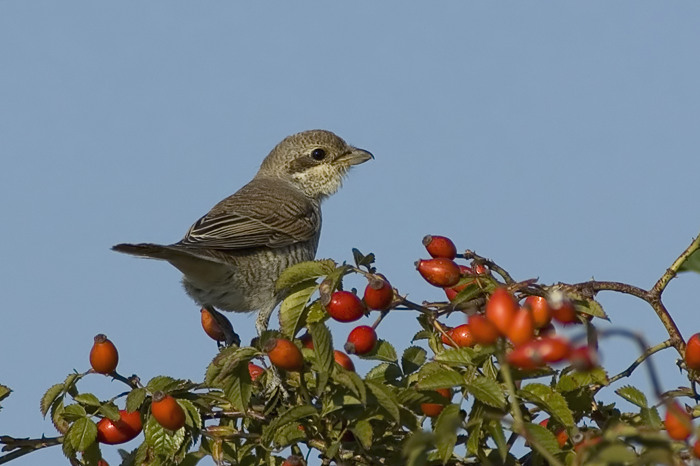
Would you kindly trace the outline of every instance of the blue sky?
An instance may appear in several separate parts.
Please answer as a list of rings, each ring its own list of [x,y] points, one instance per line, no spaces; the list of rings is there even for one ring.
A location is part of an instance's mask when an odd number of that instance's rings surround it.
[[[120,348],[120,371],[147,379],[162,374],[198,380],[217,349],[199,328],[199,310],[182,291],[174,267],[112,253],[109,246],[119,242],[173,242],[179,240],[193,221],[252,177],[265,154],[286,135],[313,127],[333,130],[353,144],[374,152],[376,159],[353,170],[342,190],[324,204],[324,224],[318,256],[351,261],[351,247],[377,253],[377,266],[395,286],[416,300],[443,298],[441,292],[422,282],[412,263],[425,255],[420,239],[427,233],[452,236],[460,249],[472,249],[499,262],[518,279],[538,277],[543,283],[584,281],[592,277],[649,287],[697,233],[700,161],[700,4],[689,2],[422,2],[247,2],[118,2],[2,0],[0,4],[0,215],[5,225],[0,234],[0,283],[5,309],[0,327],[0,382],[16,390],[0,411],[0,433],[18,436],[55,435],[36,407],[44,390],[73,370],[85,371],[93,335],[104,331]],[[666,334],[649,308],[631,298],[599,295],[615,325],[644,332],[652,342],[661,342]],[[698,275],[683,275],[669,286],[665,300],[686,338],[698,330]],[[397,313],[379,327],[381,336],[405,348],[418,325],[405,313]],[[614,373],[636,358],[633,345],[617,340],[603,347],[603,359]],[[658,357],[666,390],[685,383],[674,366],[675,354],[669,351]],[[107,399],[123,387],[95,375],[82,386]],[[60,462],[61,452],[56,447],[24,457],[16,465]],[[254,318],[237,314],[231,319],[245,342],[254,335]],[[333,326],[339,346],[351,327]],[[107,460],[116,465],[116,449],[104,448]],[[647,383],[642,372],[631,383]]]

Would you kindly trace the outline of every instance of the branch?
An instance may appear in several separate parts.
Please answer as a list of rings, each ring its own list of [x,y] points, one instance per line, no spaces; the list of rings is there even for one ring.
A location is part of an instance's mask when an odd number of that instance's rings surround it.
[[[47,438],[43,437],[38,439],[31,439],[27,438],[19,439],[8,436],[0,436],[0,443],[6,444],[5,445],[2,450],[12,452],[0,457],[0,464],[3,464],[32,452],[40,449],[61,444],[64,438],[64,436]]]

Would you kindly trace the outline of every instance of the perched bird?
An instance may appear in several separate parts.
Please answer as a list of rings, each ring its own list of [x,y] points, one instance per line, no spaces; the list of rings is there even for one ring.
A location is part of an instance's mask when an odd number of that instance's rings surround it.
[[[340,188],[344,177],[351,167],[373,158],[370,152],[350,146],[334,133],[323,130],[312,130],[295,134],[282,140],[263,161],[258,172],[251,181],[234,194],[216,204],[209,212],[194,223],[181,241],[168,245],[146,243],[114,245],[112,249],[119,252],[167,261],[183,273],[182,283],[186,291],[200,306],[217,308],[225,311],[246,312],[259,311],[256,322],[258,333],[266,329],[272,312],[282,298],[275,290],[275,282],[284,269],[296,263],[313,259],[317,249],[321,227],[321,202]]]

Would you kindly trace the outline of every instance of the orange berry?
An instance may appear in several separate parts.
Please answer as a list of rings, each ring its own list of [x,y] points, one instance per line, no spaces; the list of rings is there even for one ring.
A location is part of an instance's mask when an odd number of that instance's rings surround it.
[[[446,258],[439,257],[433,259],[421,260],[416,263],[416,268],[424,279],[434,286],[443,287],[451,287],[457,284],[461,277],[460,270],[457,264],[453,261]]]
[[[423,403],[419,406],[424,415],[431,417],[436,417],[441,413],[445,406],[445,404],[437,403]],[[446,399],[448,403],[451,401],[452,395],[452,390],[448,388],[443,388],[441,389],[437,389],[436,392]]]
[[[568,358],[571,352],[571,347],[567,341],[559,337],[545,337],[531,341],[515,348],[507,355],[507,361],[512,365],[521,369],[529,370],[544,366],[549,363],[556,363]]]
[[[334,358],[336,362],[344,368],[349,371],[355,371],[355,368],[354,364],[348,355],[338,350],[334,350]]]
[[[261,375],[265,372],[264,368],[255,364],[251,362],[248,363],[248,368],[251,379],[251,381],[254,381]]]
[[[119,444],[127,442],[136,437],[143,430],[139,411],[129,412],[125,410],[119,410],[120,419],[116,421],[105,418],[101,419],[97,424],[97,439],[100,443],[109,444]]]
[[[515,316],[518,306],[511,294],[505,287],[498,287],[489,298],[486,304],[485,316],[489,320],[496,326],[501,335],[507,335],[510,326]]]
[[[365,303],[370,309],[379,310],[384,310],[389,309],[393,301],[394,295],[393,289],[389,282],[383,277],[378,276],[371,278],[365,289],[363,298]]]
[[[579,371],[590,371],[599,365],[597,352],[594,348],[587,346],[582,346],[577,348],[572,349],[569,359],[572,366]]]
[[[331,296],[330,301],[326,307],[326,309],[329,315],[336,320],[342,322],[350,322],[358,320],[364,315],[365,307],[361,300],[354,294],[348,291],[336,291]]]
[[[688,339],[686,347],[685,354],[684,358],[686,363],[687,368],[693,370],[700,370],[700,333],[696,333]]]
[[[349,335],[346,343],[344,347],[349,354],[363,355],[371,352],[374,348],[377,342],[377,334],[373,327],[366,326],[359,326],[352,330]]]
[[[684,441],[688,439],[692,432],[692,419],[685,409],[676,401],[671,401],[668,406],[664,423],[668,434],[671,439],[680,441]]]
[[[218,342],[225,342],[235,334],[231,323],[224,315],[213,309],[202,308],[200,311],[201,315],[201,325],[207,335],[214,340]]]
[[[90,364],[95,372],[103,374],[110,374],[115,371],[118,364],[118,352],[114,344],[103,334],[99,334],[94,337],[94,343],[89,356]]]
[[[578,324],[582,322],[577,318],[577,313],[573,304],[571,301],[565,299],[562,301],[551,306],[552,312],[552,317],[557,321],[564,324]]]
[[[289,371],[302,371],[304,362],[303,356],[299,348],[290,341],[283,338],[273,338],[268,341],[264,348],[272,364],[279,368]]]
[[[694,456],[697,458],[700,458],[700,440],[695,440],[697,441],[693,444],[693,448],[692,448]]]
[[[568,440],[568,435],[564,427],[559,426],[554,432],[556,438],[560,448],[564,447]],[[547,428],[550,418],[546,418],[538,424],[546,428]]]
[[[303,458],[297,455],[291,455],[286,459],[285,459],[281,466],[304,466],[305,464]]]
[[[174,431],[181,429],[185,424],[186,418],[184,410],[179,404],[176,399],[171,396],[160,391],[156,391],[153,395],[151,406],[151,414],[163,428]]]
[[[476,343],[484,345],[490,345],[495,343],[498,339],[500,335],[498,330],[493,323],[481,314],[475,314],[470,316],[468,322],[469,328]]]
[[[451,260],[455,258],[457,254],[456,245],[448,238],[443,236],[431,235],[426,235],[422,241],[428,252],[433,258],[446,258]]]
[[[552,311],[546,299],[539,296],[528,296],[525,301],[523,306],[531,310],[533,317],[534,324],[537,329],[545,327],[551,322],[552,316]]]
[[[533,340],[534,336],[534,322],[532,314],[529,309],[523,308],[519,308],[515,313],[507,332],[508,339],[516,346],[518,346]]]
[[[447,333],[457,346],[458,347],[470,347],[475,345],[476,343],[475,339],[471,332],[470,328],[468,324],[463,324],[449,330]],[[442,342],[449,346],[453,346],[451,342],[443,336]]]

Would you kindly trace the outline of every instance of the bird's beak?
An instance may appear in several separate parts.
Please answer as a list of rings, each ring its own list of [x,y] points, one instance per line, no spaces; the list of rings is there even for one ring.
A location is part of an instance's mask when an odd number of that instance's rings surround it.
[[[362,149],[356,148],[352,148],[352,150],[346,153],[341,155],[337,160],[336,158],[336,163],[340,163],[347,166],[351,166],[360,164],[374,158],[373,154],[368,151]]]

